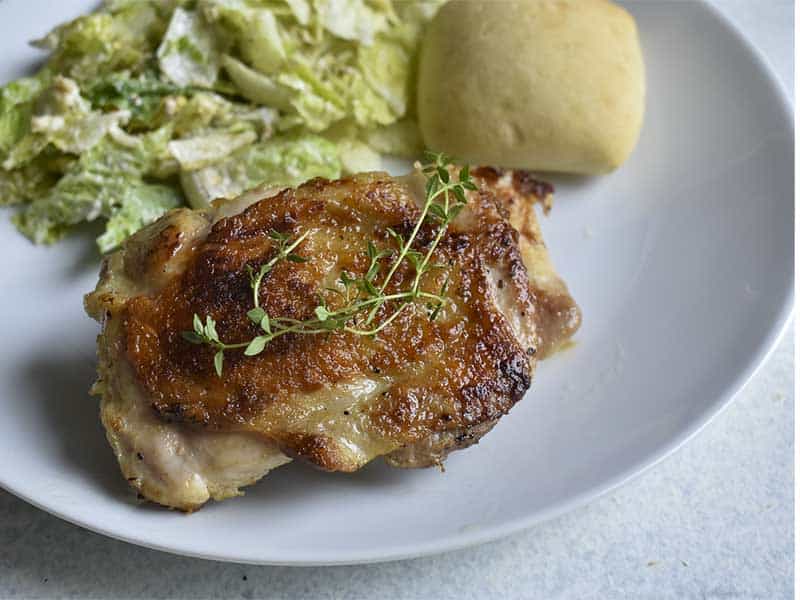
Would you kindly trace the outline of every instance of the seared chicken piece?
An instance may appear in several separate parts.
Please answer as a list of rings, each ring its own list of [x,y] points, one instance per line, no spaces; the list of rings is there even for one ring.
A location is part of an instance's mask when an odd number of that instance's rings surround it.
[[[183,510],[194,510],[210,498],[225,499],[296,456],[329,471],[354,471],[380,455],[396,467],[440,465],[450,451],[474,444],[523,396],[530,384],[536,360],[553,351],[573,334],[580,322],[579,311],[548,259],[532,206],[545,195],[525,174],[478,169],[473,172],[479,187],[436,248],[433,262],[443,266],[424,275],[423,289],[438,290],[447,279],[447,303],[433,322],[422,304],[409,306],[374,338],[340,331],[311,335],[290,334],[273,340],[260,355],[247,357],[240,351],[226,352],[223,376],[215,374],[212,348],[190,344],[180,334],[192,328],[193,314],[214,318],[222,341],[239,342],[259,334],[245,313],[253,306],[248,267],[257,269],[276,253],[270,229],[295,237],[309,233],[297,250],[308,262],[280,262],[262,281],[259,302],[269,315],[301,319],[312,317],[320,293],[336,309],[335,285],[340,271],[361,276],[369,266],[365,246],[393,247],[386,228],[408,235],[419,217],[425,179],[419,174],[397,179],[383,173],[363,174],[336,181],[313,180],[293,190],[249,192],[239,199],[201,211],[177,209],[136,234],[105,260],[97,289],[86,297],[87,312],[103,324],[98,340],[99,378],[94,391],[101,396],[101,417],[125,478],[147,499]],[[395,274],[386,293],[408,288],[414,273],[403,265]],[[435,231],[424,224],[414,246],[424,253]],[[387,304],[377,315],[380,323],[393,307]]]

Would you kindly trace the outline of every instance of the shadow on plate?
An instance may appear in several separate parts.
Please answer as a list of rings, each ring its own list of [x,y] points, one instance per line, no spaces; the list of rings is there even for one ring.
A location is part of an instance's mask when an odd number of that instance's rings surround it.
[[[265,505],[296,501],[307,496],[320,495],[334,495],[338,493],[346,493],[351,490],[379,488],[383,490],[394,487],[408,487],[415,474],[414,470],[390,468],[382,459],[376,459],[355,473],[331,473],[323,471],[303,461],[296,461],[274,470],[253,487],[247,488],[242,503]]]
[[[116,461],[106,440],[99,418],[98,400],[88,395],[88,390],[95,377],[95,366],[93,361],[87,360],[85,352],[71,356],[54,356],[34,360],[21,372],[19,385],[26,387],[30,392],[24,395],[33,399],[51,438],[56,441],[65,461],[73,465],[77,471],[102,488],[105,492],[121,498],[126,497],[128,487],[121,477]]]
[[[598,177],[594,176],[554,172],[536,172],[537,178],[552,184],[555,190],[554,195],[555,201],[559,200],[561,193],[569,191],[581,191],[589,188],[598,182]]]
[[[102,258],[96,242],[97,237],[103,233],[105,228],[104,221],[99,220],[89,223],[84,223],[75,227],[70,233],[68,238],[59,243],[74,246],[74,250],[69,254],[75,257],[74,262],[69,269],[64,270],[64,275],[68,281],[73,281],[78,278],[99,273]]]

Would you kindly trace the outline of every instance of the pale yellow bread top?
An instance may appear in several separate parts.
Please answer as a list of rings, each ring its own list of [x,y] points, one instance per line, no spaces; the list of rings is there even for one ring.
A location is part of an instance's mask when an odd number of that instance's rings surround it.
[[[612,171],[625,161],[637,142],[644,114],[645,72],[635,21],[628,12],[608,0],[537,0],[515,1],[453,0],[444,6],[431,24],[424,39],[419,68],[418,107],[420,126],[426,146],[434,150],[443,151],[474,164],[489,164],[511,168],[596,174]]]

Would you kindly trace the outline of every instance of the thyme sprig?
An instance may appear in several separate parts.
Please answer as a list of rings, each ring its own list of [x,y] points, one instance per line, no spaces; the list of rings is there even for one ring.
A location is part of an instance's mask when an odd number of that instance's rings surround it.
[[[466,165],[461,169],[457,179],[451,179],[450,158],[442,154],[425,153],[428,164],[421,169],[427,177],[425,197],[420,216],[408,238],[388,227],[387,232],[396,247],[379,249],[370,240],[365,251],[370,264],[363,276],[353,277],[345,271],[340,272],[336,288],[325,289],[341,298],[342,304],[338,309],[330,307],[321,293],[312,318],[304,320],[269,315],[260,304],[260,291],[263,279],[280,261],[305,262],[309,259],[294,252],[308,235],[307,231],[292,241],[288,235],[274,231],[269,234],[278,247],[275,256],[257,270],[248,267],[254,307],[246,313],[251,322],[259,326],[261,332],[250,340],[237,343],[225,343],[219,339],[214,319],[207,315],[204,322],[196,313],[193,318],[193,331],[182,331],[183,338],[194,344],[203,344],[215,349],[214,366],[217,374],[221,377],[225,351],[244,348],[245,356],[258,355],[273,340],[287,334],[316,334],[342,331],[361,336],[374,336],[395,321],[408,306],[422,300],[431,320],[435,320],[446,302],[447,277],[436,293],[421,289],[424,274],[443,266],[431,263],[435,251],[447,229],[467,202],[465,190],[477,190]],[[392,293],[386,291],[397,270],[405,263],[413,269],[414,276],[410,288]],[[435,226],[435,234],[425,253],[415,250],[413,246],[425,221]],[[380,321],[376,321],[382,307],[391,305],[390,313]],[[385,276],[379,280],[381,267],[391,257],[392,261]]]

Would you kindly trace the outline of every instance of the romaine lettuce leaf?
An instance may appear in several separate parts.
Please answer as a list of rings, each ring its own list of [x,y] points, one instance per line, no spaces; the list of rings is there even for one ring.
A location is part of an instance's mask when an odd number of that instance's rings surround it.
[[[342,174],[349,175],[361,172],[374,171],[382,170],[382,160],[380,154],[366,144],[356,139],[347,138],[340,141],[338,145],[339,156],[342,167]]]
[[[387,39],[391,39],[399,42],[410,51],[414,52],[418,45],[425,26],[435,15],[438,10],[447,0],[391,0],[393,12],[392,27],[383,32],[383,36]]]
[[[177,7],[173,13],[168,29],[157,51],[160,70],[170,81],[179,86],[191,86],[212,87],[216,81],[220,65],[220,54],[217,41],[212,28],[206,21],[202,13]]]
[[[31,117],[31,134],[43,137],[48,142],[63,152],[79,154],[95,145],[110,129],[127,121],[130,115],[127,111],[100,112],[92,110],[90,102],[83,98],[76,82],[68,78],[57,76],[51,85],[37,101],[36,112]]]
[[[2,165],[5,170],[15,169],[28,163],[47,147],[51,146],[65,153],[79,154],[92,147],[112,129],[127,121],[130,115],[125,110],[106,113],[92,110],[89,102],[81,96],[79,87],[75,81],[61,76],[56,76],[51,85],[37,98],[25,128],[29,131],[8,151]]]
[[[198,5],[200,9],[209,21],[218,25],[224,36],[234,41],[237,49],[244,59],[256,69],[266,74],[274,73],[286,61],[286,51],[275,14],[268,8],[257,7],[245,0],[201,0]]]
[[[294,73],[285,72],[278,75],[278,82],[293,92],[290,102],[294,112],[287,121],[282,122],[293,124],[300,123],[313,132],[319,132],[325,130],[337,121],[347,116],[347,112],[341,104],[330,98],[334,92],[325,93],[325,97],[319,93],[322,84],[321,80],[310,81]],[[300,119],[291,118],[295,116]]]
[[[162,124],[159,120],[159,110],[165,98],[171,96],[178,96],[190,93],[190,90],[160,80],[155,71],[147,71],[138,75],[132,75],[127,72],[114,73],[97,78],[84,86],[84,95],[94,108],[107,112],[125,109],[130,115],[130,126],[137,130],[156,128]]]
[[[229,102],[217,94],[203,92],[189,97],[182,96],[169,98],[163,114],[161,118],[165,124],[169,123],[178,137],[185,137],[190,135],[194,132],[208,128],[219,115],[231,110]]]
[[[403,113],[396,113],[385,99],[379,96],[368,84],[360,72],[354,71],[348,86],[351,92],[351,111],[356,122],[363,127],[372,127],[391,124]]]
[[[49,71],[43,70],[35,76],[18,79],[9,83],[0,89],[0,157],[19,141],[28,131],[34,99],[48,83],[50,78]]]
[[[417,46],[408,47],[404,42],[410,33],[395,31],[412,25],[400,21],[392,2],[365,2],[361,0],[317,0],[297,2],[289,5],[290,13],[273,10],[278,17],[269,19],[269,32],[258,36],[255,32],[256,14],[269,10],[243,0],[204,0],[199,3],[208,18],[226,29],[243,60],[231,55],[222,58],[225,71],[242,94],[252,101],[279,109],[282,113],[279,126],[283,130],[299,128],[315,132],[323,131],[342,119],[353,118],[364,128],[391,124],[403,116],[407,110],[413,57]],[[264,40],[276,40],[272,50],[254,54],[247,51],[251,36]],[[420,10],[409,11],[411,23],[420,20]]]
[[[228,75],[244,97],[253,102],[285,111],[292,111],[292,94],[290,89],[275,82],[273,78],[250,68],[240,61],[226,54],[222,59],[223,66]]]
[[[381,39],[377,39],[372,45],[361,45],[358,49],[358,65],[367,83],[392,109],[394,120],[404,115],[407,107],[411,57],[407,50],[398,43]]]
[[[381,155],[368,145],[359,139],[359,129],[355,122],[342,121],[322,134],[336,146],[341,164],[343,174],[348,175],[365,171],[374,171],[382,169]]]
[[[122,199],[112,211],[106,224],[104,233],[97,238],[98,249],[104,253],[114,249],[131,235],[146,225],[154,221],[167,211],[182,204],[182,197],[177,189],[171,186],[135,182],[124,190]]]
[[[200,169],[218,162],[222,160],[235,151],[254,142],[258,136],[253,130],[248,129],[237,132],[214,131],[199,136],[170,141],[168,145],[169,151],[179,164],[181,169],[189,171]]]
[[[180,205],[181,199],[177,190],[160,185],[145,183],[142,177],[154,168],[164,153],[169,131],[158,131],[142,136],[109,135],[82,155],[45,195],[36,199],[13,219],[20,231],[36,243],[53,243],[65,235],[71,226],[84,221],[92,221],[100,217],[112,219],[119,214],[124,214],[111,221],[112,229],[97,241],[102,251],[107,251],[120,241],[120,232],[132,232],[172,207]]]
[[[416,158],[421,156],[424,149],[424,144],[417,123],[412,119],[407,117],[389,125],[366,130],[361,134],[365,142],[377,152],[407,158]]]
[[[142,1],[121,6],[115,12],[103,11],[83,16],[57,27],[43,38],[32,43],[36,46],[52,52],[47,64],[50,70],[79,81],[92,80],[104,74],[127,69],[137,71],[143,68],[151,59],[165,26],[164,12],[169,18],[169,11],[162,11],[157,2]]]
[[[308,0],[286,0],[286,3],[289,7],[295,19],[301,26],[305,26],[309,24],[311,16],[311,9]]]
[[[30,202],[45,195],[58,179],[57,175],[38,164],[31,164],[18,169],[7,171],[0,169],[0,206]]]
[[[386,30],[388,26],[387,14],[373,9],[363,0],[312,0],[318,22],[321,26],[335,36],[342,39],[356,41],[369,46],[378,32]]]
[[[217,94],[202,92],[188,98],[180,97],[169,98],[169,114],[164,116],[163,123],[171,125],[176,136],[180,138],[191,137],[216,132],[223,129],[230,133],[235,133],[251,129],[256,135],[255,139],[262,140],[268,138],[272,133],[274,124],[277,119],[277,111],[266,107],[229,101]]]
[[[195,208],[205,207],[215,198],[232,198],[244,191],[265,182],[275,186],[293,186],[317,176],[331,178],[340,177],[341,165],[336,145],[326,139],[313,135],[276,138],[246,147],[217,164],[198,170],[181,173],[181,184],[191,206]]]

